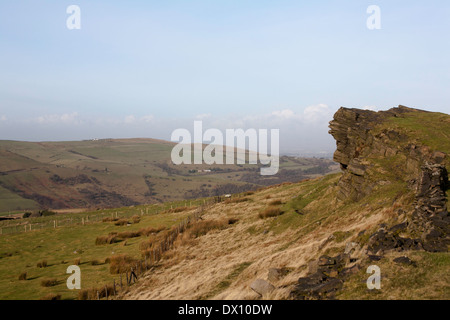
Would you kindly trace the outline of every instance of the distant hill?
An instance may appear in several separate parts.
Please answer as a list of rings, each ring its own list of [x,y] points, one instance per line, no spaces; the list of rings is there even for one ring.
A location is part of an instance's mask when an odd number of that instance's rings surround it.
[[[46,209],[91,208],[117,207],[194,198],[240,192],[287,181],[298,181],[327,173],[336,168],[332,160],[320,159],[307,159],[284,156],[280,158],[280,170],[276,176],[261,177],[258,165],[173,165],[169,157],[174,143],[160,140],[148,139],[104,139],[100,140],[60,142],[34,142],[0,141],[0,212]]]

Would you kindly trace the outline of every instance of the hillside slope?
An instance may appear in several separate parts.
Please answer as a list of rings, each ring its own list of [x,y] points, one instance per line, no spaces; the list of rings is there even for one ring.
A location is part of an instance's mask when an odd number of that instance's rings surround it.
[[[330,125],[330,132],[338,142],[334,160],[341,164],[342,173],[293,184],[282,184],[245,195],[245,199],[215,204],[204,212],[203,223],[222,226],[199,234],[187,231],[177,239],[175,247],[164,254],[163,259],[120,298],[127,299],[401,299],[450,299],[449,253],[448,177],[450,145],[450,115],[431,113],[401,106],[385,112],[340,108]],[[381,289],[367,290],[366,281],[370,275],[365,272],[370,265],[377,265],[381,271]],[[233,224],[219,224],[232,218]]]
[[[80,208],[109,208],[212,196],[240,192],[264,185],[275,184],[286,181],[298,181],[308,177],[313,177],[330,171],[334,164],[331,160],[317,159],[304,159],[292,157],[281,157],[280,170],[276,176],[268,177],[260,176],[258,165],[186,165],[176,166],[172,164],[170,156],[174,143],[150,139],[125,139],[119,140],[105,139],[103,140],[60,142],[42,142],[38,143],[9,141],[0,141],[0,213],[9,211],[22,210]]]

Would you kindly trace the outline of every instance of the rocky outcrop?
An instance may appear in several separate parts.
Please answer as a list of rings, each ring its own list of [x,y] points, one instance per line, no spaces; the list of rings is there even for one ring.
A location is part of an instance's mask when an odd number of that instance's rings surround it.
[[[342,200],[349,199],[358,200],[369,194],[378,185],[388,182],[382,180],[367,180],[367,172],[374,169],[374,163],[368,160],[375,157],[386,159],[401,154],[406,160],[395,172],[406,181],[410,179],[417,179],[421,171],[421,166],[427,161],[434,164],[442,164],[446,158],[446,154],[438,151],[434,152],[427,146],[416,145],[407,135],[392,128],[385,128],[381,130],[374,130],[377,126],[391,118],[396,118],[408,112],[427,112],[400,106],[387,111],[375,112],[366,110],[339,108],[330,124],[330,134],[335,138],[337,147],[334,156],[334,161],[339,163],[344,173],[339,182],[339,191],[338,198]],[[395,168],[383,168],[390,171]]]
[[[352,260],[349,253],[358,246],[358,243],[348,243],[345,252],[335,257],[324,256],[309,264],[309,275],[299,279],[291,293],[292,299],[333,299],[335,295],[342,287],[346,277],[360,269],[363,262],[379,261],[389,251],[425,250],[431,252],[447,252],[450,244],[450,217],[447,207],[446,191],[449,187],[448,173],[444,164],[448,156],[443,152],[432,150],[429,146],[419,145],[405,134],[387,126],[378,126],[389,118],[399,116],[403,113],[413,111],[411,109],[401,106],[385,112],[340,108],[330,123],[330,133],[336,140],[337,148],[333,159],[340,164],[343,174],[338,184],[338,198],[347,201],[357,201],[370,194],[377,186],[392,183],[387,176],[409,187],[416,195],[407,216],[399,223],[390,227],[385,224],[381,225],[377,231],[371,235],[365,247],[360,249],[363,254]],[[404,161],[395,168],[389,166],[389,160],[397,156]],[[404,256],[394,260],[395,263],[415,265],[408,257]],[[397,213],[405,213],[402,208],[398,208]]]
[[[310,265],[309,275],[298,279],[297,283],[291,293],[290,297],[295,300],[313,300],[334,299],[336,294],[343,286],[344,281],[348,276],[357,272],[360,270],[360,266],[351,258],[350,254],[344,253],[334,257],[330,257],[325,255],[321,257]]]

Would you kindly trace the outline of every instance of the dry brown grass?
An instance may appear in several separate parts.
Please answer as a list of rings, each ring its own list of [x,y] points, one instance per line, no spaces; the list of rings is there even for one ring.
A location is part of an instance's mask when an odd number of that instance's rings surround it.
[[[61,295],[59,294],[50,293],[40,298],[40,300],[61,300]]]
[[[57,285],[57,279],[55,278],[48,278],[50,279],[45,279],[41,280],[41,286],[45,287],[49,287]]]
[[[136,264],[137,260],[129,256],[124,254],[119,254],[121,255],[116,255],[109,257],[110,271],[111,274],[118,274],[130,271],[132,267]]]
[[[116,221],[115,221],[114,225],[119,226],[121,226],[129,224],[129,221],[126,219],[120,219]]]
[[[239,198],[234,198],[228,199],[224,201],[225,204],[236,203],[240,203],[245,202],[250,200],[250,198],[246,197],[237,197]]]
[[[101,265],[102,263],[100,260],[94,259],[92,261],[91,259],[91,264],[92,266]]]
[[[165,227],[161,226],[156,228],[150,227],[144,228],[139,230],[139,233],[144,236],[148,236],[152,234],[156,234],[166,229]]]
[[[18,280],[27,280],[27,272],[23,272],[19,275]]]
[[[95,244],[97,245],[110,244],[118,242],[119,240],[116,233],[110,233],[109,235],[105,236],[100,236],[96,238]]]
[[[282,201],[281,200],[277,200],[275,199],[271,201],[270,200],[269,205],[273,206],[277,205],[281,205],[282,203]]]
[[[124,239],[134,238],[137,237],[141,236],[141,235],[140,231],[128,231],[124,232],[121,232],[116,234],[117,238]]]
[[[78,266],[79,265],[81,264],[81,258],[78,258],[74,260],[73,264]]]
[[[259,217],[262,219],[268,218],[271,217],[275,217],[280,215],[283,213],[279,207],[275,206],[272,206],[265,209],[265,210],[259,213]]]
[[[194,224],[190,227],[188,229],[186,232],[188,234],[192,237],[195,238],[202,236],[208,233],[209,231],[217,229],[222,229],[226,228],[229,224],[229,219],[218,219],[216,220],[202,220]]]
[[[109,297],[113,296],[115,294],[113,285],[106,285],[101,287],[97,288],[84,289],[79,291],[78,296],[78,300],[93,300],[100,299],[104,298],[108,296]]]
[[[134,224],[136,224],[140,222],[140,217],[137,215],[133,215],[131,218],[131,222]]]
[[[102,222],[114,222],[120,219],[116,218],[110,217],[106,217],[102,219]]]
[[[45,260],[43,260],[39,262],[38,261],[37,266],[39,268],[43,268],[47,267],[47,261]]]
[[[189,210],[189,209],[193,209],[194,208],[190,208],[186,206],[182,206],[184,207],[179,207],[171,209],[170,209],[166,212],[171,213],[177,213]]]

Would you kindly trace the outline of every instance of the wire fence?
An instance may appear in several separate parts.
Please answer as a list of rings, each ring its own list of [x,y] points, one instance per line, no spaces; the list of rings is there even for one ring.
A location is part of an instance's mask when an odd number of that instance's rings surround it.
[[[36,218],[33,221],[29,219],[19,219],[15,220],[5,221],[0,225],[0,236],[34,231],[76,225],[88,225],[94,223],[103,222],[103,219],[108,218],[125,219],[137,215],[142,216],[159,214],[160,213],[169,210],[175,210],[181,207],[189,207],[196,206],[218,201],[220,197],[216,197],[200,200],[179,202],[175,203],[160,205],[153,205],[143,208],[112,211],[96,213],[59,214],[51,216]]]

